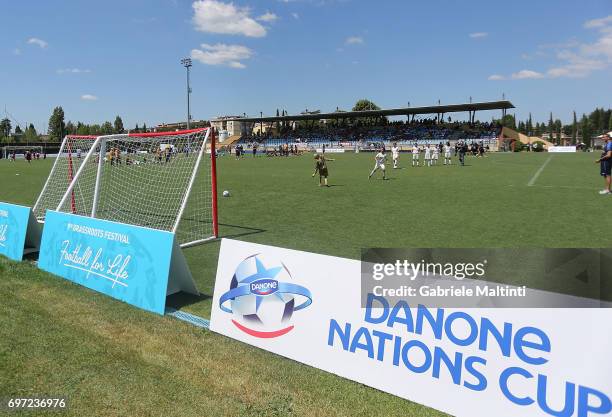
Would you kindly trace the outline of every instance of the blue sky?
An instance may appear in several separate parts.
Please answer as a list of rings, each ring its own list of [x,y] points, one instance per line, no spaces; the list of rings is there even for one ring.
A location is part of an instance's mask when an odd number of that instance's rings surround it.
[[[439,98],[444,103],[497,100],[504,94],[517,106],[516,115],[524,120],[530,111],[537,120],[547,120],[549,111],[568,123],[572,111],[587,112],[598,106],[612,106],[612,0],[449,1],[283,0],[203,0],[43,1],[33,2],[0,0],[3,19],[0,31],[0,114],[6,109],[21,123],[33,122],[38,130],[45,130],[53,106],[62,105],[68,119],[97,124],[121,114],[127,127],[146,122],[148,126],[185,119],[185,73],[179,62],[183,56],[192,56],[192,115],[197,120],[228,114],[272,114],[279,108],[295,113],[308,109],[349,109],[358,98],[369,98],[384,108],[435,104]],[[479,118],[486,120],[499,113],[481,113]]]

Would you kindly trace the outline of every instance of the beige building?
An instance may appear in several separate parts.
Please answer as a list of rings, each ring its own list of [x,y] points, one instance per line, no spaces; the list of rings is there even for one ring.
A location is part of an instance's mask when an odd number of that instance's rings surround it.
[[[240,121],[235,119],[241,118],[241,116],[221,116],[211,121],[211,125],[221,134],[225,134],[229,137],[242,134],[247,132],[247,128],[246,123]]]

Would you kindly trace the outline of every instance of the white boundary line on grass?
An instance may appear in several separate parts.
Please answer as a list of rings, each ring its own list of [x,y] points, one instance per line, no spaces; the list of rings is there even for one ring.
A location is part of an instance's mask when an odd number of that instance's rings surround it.
[[[536,172],[530,180],[527,185],[528,186],[530,187],[534,185],[536,181],[545,168],[552,158],[554,156],[550,155],[546,160]]]

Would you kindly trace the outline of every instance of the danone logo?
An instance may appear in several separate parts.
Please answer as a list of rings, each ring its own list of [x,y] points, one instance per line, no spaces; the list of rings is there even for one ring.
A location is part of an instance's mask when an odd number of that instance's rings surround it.
[[[251,293],[257,295],[269,295],[275,293],[278,289],[278,281],[270,279],[263,279],[254,282],[250,284],[251,289]]]
[[[293,278],[288,268],[281,262],[261,254],[256,254],[248,257],[238,264],[232,277],[229,290],[221,296],[219,303],[221,310],[232,315],[232,323],[241,331],[254,337],[261,338],[273,338],[281,336],[293,330],[294,326],[291,321],[294,312],[304,309],[312,303],[312,299],[310,291],[304,287],[292,282]]]

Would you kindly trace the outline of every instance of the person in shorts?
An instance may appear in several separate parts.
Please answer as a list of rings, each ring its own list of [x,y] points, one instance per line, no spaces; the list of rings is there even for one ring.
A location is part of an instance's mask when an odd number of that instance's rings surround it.
[[[600,164],[600,175],[604,177],[605,181],[605,188],[598,193],[604,195],[611,194],[612,176],[611,177],[612,167],[612,133],[608,133],[605,138],[605,143],[601,157],[594,162]]]

